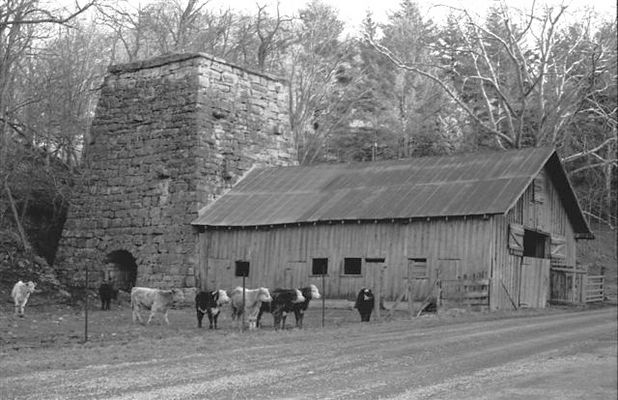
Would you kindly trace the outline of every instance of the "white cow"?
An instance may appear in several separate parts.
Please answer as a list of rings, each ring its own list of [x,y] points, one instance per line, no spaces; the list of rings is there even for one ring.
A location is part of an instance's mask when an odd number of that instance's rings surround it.
[[[232,315],[232,320],[237,322],[237,324],[243,313],[247,316],[249,323],[249,329],[252,330],[256,328],[257,324],[257,319],[262,302],[269,302],[273,300],[268,289],[263,287],[255,289],[245,289],[245,303],[243,306],[243,288],[239,286],[232,290],[229,294],[229,298],[231,299]]]
[[[150,324],[153,317],[157,312],[163,314],[166,324],[169,325],[169,321],[167,315],[169,310],[175,301],[179,302],[184,300],[184,295],[182,291],[178,289],[165,290],[159,289],[139,287],[134,287],[131,292],[131,303],[133,323],[138,319],[140,323],[144,323],[140,315],[140,310],[145,309],[150,310],[150,315],[146,324]]]
[[[26,284],[20,280],[14,286],[11,293],[14,303],[15,310],[15,314],[19,315],[20,317],[24,317],[24,309],[26,305],[30,295],[35,291],[36,284],[29,280]]]

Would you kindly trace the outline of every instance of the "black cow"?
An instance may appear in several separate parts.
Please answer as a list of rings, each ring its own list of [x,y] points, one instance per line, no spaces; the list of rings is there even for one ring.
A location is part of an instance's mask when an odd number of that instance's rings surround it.
[[[273,316],[275,330],[285,327],[285,320],[287,313],[293,311],[294,305],[302,303],[306,300],[299,289],[281,289],[277,288],[271,293],[272,301],[269,303],[262,303],[257,318],[257,326],[260,326],[261,315],[265,312],[270,312]]]
[[[361,322],[369,322],[371,314],[374,308],[375,303],[375,299],[371,289],[363,288],[359,292],[354,307],[359,311],[361,318]]]
[[[202,327],[202,322],[204,314],[208,315],[210,329],[217,329],[217,321],[220,311],[220,307],[231,301],[224,290],[216,290],[214,291],[201,291],[195,296],[195,301],[198,325],[198,329]]]
[[[114,288],[112,281],[108,281],[104,282],[100,285],[98,290],[101,302],[101,310],[110,310],[111,299],[117,300],[118,290]]]

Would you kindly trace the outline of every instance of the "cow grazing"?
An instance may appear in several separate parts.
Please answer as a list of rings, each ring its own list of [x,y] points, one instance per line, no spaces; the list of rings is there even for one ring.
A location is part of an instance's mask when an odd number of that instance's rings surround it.
[[[359,291],[354,307],[360,314],[362,322],[369,322],[371,314],[374,308],[375,303],[375,299],[371,289],[363,288]]]
[[[14,286],[11,293],[14,303],[15,310],[15,314],[21,316],[19,317],[24,317],[24,309],[26,305],[31,294],[35,291],[36,283],[29,281],[25,283],[20,280]]]
[[[198,328],[202,328],[202,321],[205,313],[208,315],[209,323],[209,329],[217,329],[217,320],[220,313],[220,307],[230,302],[230,299],[224,290],[217,290],[213,291],[201,291],[196,295],[195,300],[196,311],[197,313]]]
[[[116,300],[118,296],[118,290],[114,288],[112,280],[107,282],[103,282],[99,287],[98,291],[101,302],[101,310],[110,310],[111,299]]]
[[[140,310],[145,309],[150,310],[150,315],[146,324],[150,324],[153,317],[157,312],[163,314],[166,324],[169,325],[169,321],[167,315],[169,310],[175,301],[178,302],[184,300],[184,296],[181,290],[177,289],[166,290],[140,287],[133,287],[131,294],[131,303],[133,322],[137,320],[141,323],[144,323],[140,315]]]
[[[269,303],[262,303],[257,318],[257,326],[260,326],[261,315],[265,312],[271,312],[273,316],[275,330],[285,327],[285,320],[288,312],[293,311],[296,304],[304,303],[306,299],[299,289],[281,289],[277,288],[272,293],[272,301]]]
[[[245,297],[245,302],[243,306],[243,287],[237,287],[229,293],[229,296],[231,301],[232,315],[232,321],[239,321],[243,313],[247,316],[249,323],[249,329],[252,330],[256,328],[257,324],[257,318],[262,303],[272,301],[272,298],[268,289],[263,287],[255,289],[244,289]]]

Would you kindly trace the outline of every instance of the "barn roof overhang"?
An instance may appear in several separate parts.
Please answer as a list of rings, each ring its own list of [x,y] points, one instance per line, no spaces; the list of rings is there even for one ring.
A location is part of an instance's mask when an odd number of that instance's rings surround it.
[[[423,217],[395,218],[367,219],[359,219],[323,220],[283,223],[252,225],[202,224],[197,224],[193,223],[194,226],[203,230],[218,230],[222,231],[227,230],[259,230],[282,229],[298,227],[333,225],[351,225],[374,224],[395,224],[404,225],[413,223],[419,221],[424,221],[428,222],[435,221],[446,221],[459,219],[463,220],[475,218],[479,219],[488,220],[494,215],[499,215],[502,213],[496,213],[486,214],[472,215],[431,216]]]

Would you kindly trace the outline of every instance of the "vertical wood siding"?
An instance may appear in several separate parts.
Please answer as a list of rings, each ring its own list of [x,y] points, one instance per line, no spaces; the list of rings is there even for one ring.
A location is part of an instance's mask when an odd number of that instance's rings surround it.
[[[227,288],[241,284],[242,279],[234,277],[233,263],[237,260],[250,261],[250,274],[246,284],[251,287],[262,286],[273,287],[293,283],[295,287],[313,283],[321,287],[321,276],[311,276],[312,258],[328,258],[328,274],[324,291],[328,297],[353,298],[362,286],[376,288],[382,274],[382,291],[387,300],[393,300],[407,288],[408,276],[408,259],[413,258],[426,258],[429,279],[421,285],[417,281],[413,289],[415,298],[420,299],[426,296],[438,274],[438,266],[456,263],[458,267],[457,273],[462,277],[489,276],[493,244],[491,219],[470,217],[465,218],[435,219],[404,223],[395,222],[330,224],[278,227],[266,229],[232,229],[208,230],[200,235],[201,246],[200,269],[197,274],[202,286]],[[363,258],[361,275],[343,275],[344,259],[350,257]],[[366,258],[385,258],[384,263],[366,262]],[[379,272],[386,265],[385,272]]]

